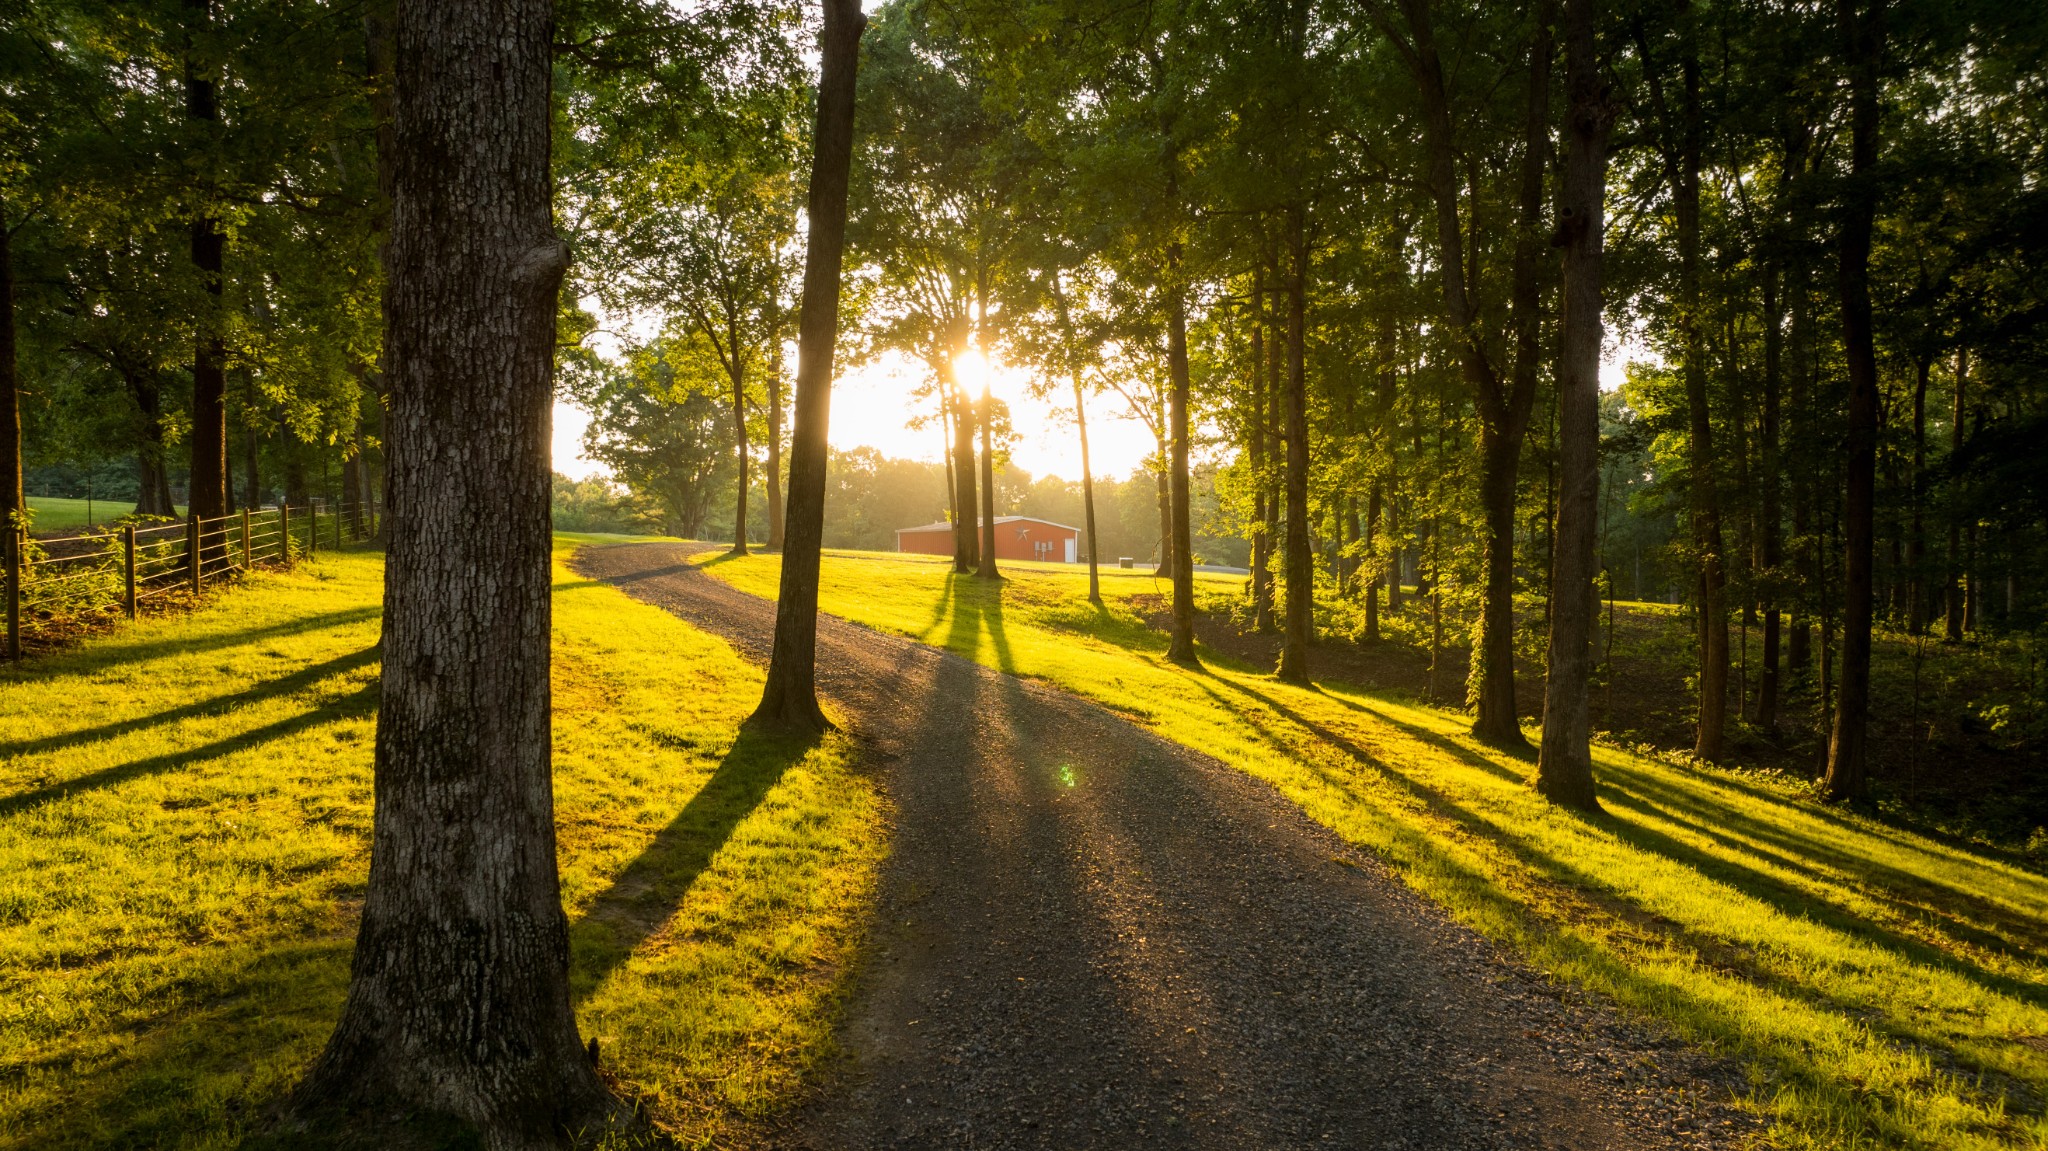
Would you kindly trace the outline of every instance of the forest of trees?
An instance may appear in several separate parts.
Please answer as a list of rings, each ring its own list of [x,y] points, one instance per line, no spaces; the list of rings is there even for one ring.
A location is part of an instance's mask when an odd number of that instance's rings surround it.
[[[956,570],[996,576],[988,517],[1014,509],[1087,524],[1097,556],[1145,555],[1171,579],[1170,659],[1195,662],[1195,562],[1246,559],[1245,615],[1282,636],[1277,675],[1303,682],[1320,621],[1424,616],[1471,647],[1465,702],[1481,740],[1520,748],[1529,650],[1541,649],[1543,734],[1533,783],[1560,804],[1597,807],[1587,746],[1600,597],[1681,598],[1689,625],[1694,754],[1720,760],[1737,728],[1820,732],[1820,794],[1857,800],[1869,785],[1874,634],[1987,644],[2044,634],[2048,545],[2047,5],[1923,0],[1546,0],[1522,6],[1443,0],[892,0],[875,8],[769,0],[547,0],[398,7],[313,0],[5,0],[0,23],[0,504],[30,528],[23,487],[115,483],[140,515],[210,515],[316,492],[392,506],[374,862],[348,1009],[294,1114],[455,1090],[467,1122],[512,1136],[609,1113],[570,1018],[547,801],[546,409],[560,395],[593,411],[589,448],[631,495],[556,483],[556,505],[788,550],[763,718],[822,726],[809,681],[820,545],[881,546],[883,530],[945,515],[956,523]],[[1105,410],[1144,420],[1157,452],[1137,478],[1051,483],[1004,468],[1009,414],[961,365],[977,355],[1029,373],[1031,397],[1075,422]],[[906,411],[945,448],[940,466],[825,451],[827,388],[837,367],[894,354],[926,372]],[[471,1049],[434,988],[500,1013],[494,1053]],[[448,692],[503,701],[499,725],[435,705]],[[485,595],[445,594],[480,571],[509,573]],[[1618,393],[1598,385],[1617,344],[1630,364]],[[498,960],[473,971],[454,958],[483,939]],[[471,789],[503,809],[449,811]]]
[[[1097,4],[898,0],[877,10],[862,43],[846,234],[846,359],[899,355],[927,372],[907,411],[946,451],[939,469],[837,455],[830,543],[882,547],[881,528],[987,507],[1083,521],[1085,503],[1005,470],[1008,411],[961,381],[960,357],[980,353],[1029,373],[1035,405],[1139,416],[1156,435],[1154,521],[1131,483],[1093,484],[1102,554],[1249,562],[1249,614],[1285,635],[1284,674],[1315,636],[1318,596],[1374,621],[1424,599],[1475,651],[1467,700],[1488,737],[1515,744],[1515,635],[1551,618],[1555,572],[1590,529],[1600,594],[1683,601],[1695,632],[1697,754],[1720,757],[1732,724],[1818,726],[1856,763],[1873,625],[1953,641],[2040,628],[2044,422],[2040,60],[2048,18],[2028,4],[1540,4],[1521,9],[1402,0]],[[147,515],[302,497],[375,495],[385,468],[381,247],[388,242],[389,19],[317,0],[183,0],[117,7],[16,2],[5,23],[0,189],[7,308],[0,397],[20,412],[11,455],[51,495],[96,477]],[[780,546],[814,78],[803,57],[816,17],[796,4],[734,0],[681,12],[637,0],[577,0],[552,7],[553,218],[572,251],[558,322],[558,390],[594,413],[588,448],[663,529]],[[1619,392],[1573,393],[1589,357],[1632,360]],[[1191,589],[1176,593],[1176,650],[1191,627]],[[1753,659],[1755,690],[1730,688],[1733,659]],[[1731,628],[1756,633],[1757,655],[1731,657]],[[992,568],[961,530],[959,568]]]

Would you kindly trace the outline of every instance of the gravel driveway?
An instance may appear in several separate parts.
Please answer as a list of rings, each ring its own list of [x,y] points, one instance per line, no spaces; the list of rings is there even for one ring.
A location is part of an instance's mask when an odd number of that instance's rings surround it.
[[[821,616],[820,687],[882,760],[898,816],[866,966],[841,1032],[851,1063],[776,1140],[789,1148],[1732,1148],[1759,1129],[1754,1117],[1727,1102],[1745,1083],[1738,1068],[1654,1036],[1534,974],[1414,895],[1371,856],[1349,847],[1261,783],[1058,690],[1013,678],[929,647]],[[688,546],[649,544],[584,549],[574,566],[726,639],[756,661],[765,660],[774,607],[690,568]]]

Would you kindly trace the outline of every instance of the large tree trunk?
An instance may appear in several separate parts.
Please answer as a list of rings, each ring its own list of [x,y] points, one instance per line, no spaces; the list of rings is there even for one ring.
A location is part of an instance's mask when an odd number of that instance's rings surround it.
[[[0,530],[21,526],[26,509],[22,465],[22,434],[20,414],[15,307],[16,303],[15,279],[11,256],[11,233],[4,209],[4,203],[0,203],[0,470],[0,515],[5,515]]]
[[[794,402],[785,547],[780,580],[775,632],[763,697],[753,716],[755,721],[812,733],[828,726],[815,693],[815,650],[820,562],[824,514],[829,404],[839,320],[841,268],[845,234],[859,41],[866,23],[858,0],[825,0],[821,44],[821,70],[813,134],[813,157],[807,204],[808,229],[805,275],[799,319],[799,353]]]
[[[1700,219],[1701,115],[1695,30],[1688,26],[1681,64],[1683,93],[1680,153],[1675,183],[1675,202],[1680,248],[1680,331],[1683,348],[1682,374],[1688,407],[1688,466],[1691,482],[1692,526],[1699,567],[1700,624],[1700,688],[1695,731],[1695,755],[1712,762],[1723,755],[1730,663],[1723,542],[1711,413],[1707,388],[1707,352],[1700,321]]]
[[[1568,100],[1566,152],[1558,236],[1563,246],[1562,358],[1559,365],[1558,428],[1559,495],[1554,543],[1545,708],[1535,788],[1550,800],[1583,810],[1598,810],[1590,757],[1590,689],[1593,633],[1597,609],[1595,544],[1598,522],[1599,366],[1602,338],[1602,269],[1607,139],[1612,116],[1595,46],[1596,0],[1564,0]]]
[[[295,1097],[289,1124],[299,1133],[388,1146],[423,1138],[510,1148],[567,1147],[571,1132],[597,1132],[623,1112],[610,1101],[578,1037],[568,986],[568,936],[557,873],[550,761],[550,422],[556,307],[568,249],[552,232],[550,168],[550,5],[547,0],[416,0],[400,9],[397,32],[396,189],[387,336],[391,398],[391,531],[386,583],[371,866],[347,1000],[332,1039]]]
[[[1309,254],[1305,233],[1304,209],[1296,205],[1287,214],[1289,268],[1285,283],[1287,303],[1285,406],[1285,454],[1284,631],[1277,672],[1279,679],[1295,683],[1308,684],[1307,649],[1312,640],[1314,570],[1308,534],[1308,440],[1306,410],[1306,307]]]
[[[1869,265],[1877,192],[1875,184],[1879,132],[1878,69],[1883,50],[1883,0],[1868,0],[1868,11],[1859,17],[1856,0],[1838,0],[1837,10],[1850,65],[1851,172],[1838,242],[1843,340],[1849,378],[1846,487],[1843,524],[1844,554],[1843,636],[1840,683],[1822,791],[1831,801],[1860,797],[1866,781],[1873,582],[1875,458],[1878,417],[1878,386],[1869,284]]]
[[[199,275],[206,299],[194,321],[192,430],[188,504],[191,515],[203,518],[223,517],[230,510],[226,429],[225,354],[221,308],[225,237],[210,210],[204,209],[190,224],[190,258]],[[187,118],[210,126],[218,121],[215,83],[200,72],[195,61],[188,56],[184,81]],[[203,30],[211,21],[211,0],[184,0],[196,26]]]
[[[1168,287],[1167,347],[1170,384],[1169,399],[1171,513],[1169,542],[1172,555],[1172,629],[1168,659],[1188,666],[1197,663],[1194,636],[1193,565],[1191,538],[1189,461],[1190,449],[1189,407],[1190,375],[1186,337],[1185,300],[1178,280],[1180,260],[1178,244],[1169,250],[1168,275],[1176,278]]]

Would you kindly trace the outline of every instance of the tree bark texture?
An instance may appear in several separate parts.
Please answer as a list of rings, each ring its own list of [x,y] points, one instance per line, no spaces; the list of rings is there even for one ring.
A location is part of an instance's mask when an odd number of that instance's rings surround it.
[[[426,1137],[454,1143],[467,1131],[490,1148],[567,1147],[571,1131],[601,1129],[616,1113],[579,1040],[568,988],[568,936],[557,877],[550,758],[550,420],[556,305],[568,249],[552,231],[549,166],[551,5],[545,0],[414,0],[400,6],[397,23],[396,162],[388,326],[391,508],[370,874],[345,1008],[326,1049],[295,1097],[291,1123],[303,1138],[338,1133],[374,1146]]]
[[[193,516],[212,518],[228,514],[229,500],[226,424],[225,347],[221,318],[225,237],[211,212],[203,209],[190,225],[190,259],[199,275],[203,294],[194,325],[193,393],[188,508]],[[206,126],[218,124],[216,85],[188,54],[184,82],[187,119]],[[184,0],[196,28],[203,29],[211,22],[211,0]]]
[[[1169,373],[1170,485],[1170,547],[1172,554],[1172,630],[1167,658],[1180,664],[1195,665],[1193,569],[1190,516],[1191,492],[1189,474],[1190,438],[1189,415],[1190,393],[1190,370],[1187,347],[1185,298],[1178,280],[1180,260],[1178,244],[1169,250],[1168,275],[1174,278],[1168,287],[1167,345]]]
[[[1558,506],[1555,533],[1544,719],[1535,782],[1536,791],[1555,802],[1583,810],[1598,810],[1590,754],[1590,686],[1597,601],[1596,535],[1598,526],[1599,366],[1602,338],[1602,270],[1607,139],[1612,117],[1595,45],[1596,0],[1564,0],[1564,22],[1568,100],[1566,150],[1558,237],[1563,247],[1562,355],[1558,375]]]
[[[1314,570],[1308,535],[1308,440],[1306,406],[1306,305],[1309,253],[1305,232],[1304,209],[1296,205],[1287,214],[1289,266],[1285,284],[1287,304],[1286,369],[1284,404],[1285,477],[1284,606],[1283,639],[1277,672],[1280,680],[1308,684],[1307,649],[1312,639]]]
[[[829,403],[839,325],[840,287],[854,128],[855,83],[860,38],[867,23],[858,0],[825,0],[821,36],[821,74],[813,132],[813,157],[807,204],[809,227],[799,326],[799,344],[789,470],[789,493],[775,632],[763,697],[752,718],[757,722],[804,731],[820,731],[828,726],[815,692],[815,651],[828,444]]]
[[[12,232],[5,217],[4,204],[0,204],[0,470],[0,513],[5,513],[0,529],[20,526],[26,510],[22,466],[22,433],[20,416],[15,283],[11,246]]]
[[[1822,792],[1837,801],[1861,797],[1866,781],[1873,589],[1875,464],[1879,398],[1868,268],[1878,191],[1875,182],[1879,133],[1878,72],[1884,46],[1883,0],[1838,0],[1837,13],[1850,68],[1851,167],[1838,244],[1838,273],[1844,345],[1848,376],[1846,480],[1843,510],[1844,582],[1842,654],[1838,694]]]

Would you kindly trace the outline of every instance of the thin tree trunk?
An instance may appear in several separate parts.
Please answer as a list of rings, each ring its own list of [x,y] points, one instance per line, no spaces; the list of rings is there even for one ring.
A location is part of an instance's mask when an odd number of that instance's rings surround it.
[[[1171,483],[1166,466],[1170,450],[1163,437],[1156,440],[1159,466],[1154,469],[1155,503],[1159,523],[1157,553],[1154,576],[1171,580],[1173,568]]]
[[[1916,360],[1912,415],[1913,451],[1909,481],[1909,520],[1906,557],[1907,619],[1909,633],[1918,637],[1926,631],[1929,602],[1925,578],[1926,552],[1923,499],[1921,491],[1926,463],[1926,398],[1931,376],[1931,360],[1923,355]]]
[[[789,500],[774,641],[762,700],[753,717],[757,721],[814,733],[828,726],[815,694],[816,618],[824,512],[830,390],[839,324],[840,286],[854,122],[855,85],[859,41],[867,22],[858,0],[825,0],[821,45],[821,65],[807,210],[809,224],[805,274],[799,321],[799,351],[790,460]]]
[[[1375,552],[1376,536],[1383,511],[1383,484],[1380,477],[1376,476],[1371,481],[1362,533],[1354,526],[1354,537],[1361,534],[1366,555],[1362,561],[1369,577],[1362,581],[1362,590],[1365,596],[1366,622],[1366,641],[1375,644],[1380,638],[1379,593],[1382,573]]]
[[[1272,299],[1261,299],[1262,315],[1271,335],[1266,341],[1266,471],[1260,482],[1265,494],[1264,534],[1268,542],[1268,576],[1263,607],[1264,631],[1272,631],[1278,624],[1277,584],[1271,573],[1272,556],[1278,551],[1284,568],[1285,395],[1285,339],[1280,318],[1285,293],[1277,249],[1269,246],[1264,262]]]
[[[1472,278],[1458,205],[1457,156],[1450,105],[1427,0],[1401,0],[1413,41],[1412,65],[1421,98],[1428,187],[1435,210],[1439,270],[1446,320],[1456,336],[1461,372],[1472,391],[1479,416],[1482,460],[1481,492],[1486,524],[1483,601],[1473,648],[1469,695],[1476,711],[1473,734],[1499,747],[1526,747],[1516,715],[1513,653],[1514,496],[1521,449],[1534,396],[1537,289],[1533,233],[1540,220],[1547,115],[1548,11],[1540,18],[1531,63],[1540,55],[1545,66],[1532,68],[1523,160],[1523,234],[1517,242],[1512,291],[1517,345],[1524,358],[1507,388],[1489,357],[1478,310],[1467,287]]]
[[[1867,11],[1859,16],[1857,0],[1837,0],[1838,18],[1850,58],[1851,159],[1849,188],[1838,241],[1843,338],[1849,378],[1846,495],[1844,505],[1844,577],[1843,634],[1839,697],[1832,728],[1823,793],[1833,801],[1861,797],[1867,776],[1867,736],[1873,595],[1874,500],[1878,389],[1869,283],[1869,265],[1877,192],[1874,184],[1879,132],[1878,69],[1884,47],[1883,0],[1867,0]]]
[[[1287,305],[1285,408],[1285,476],[1284,633],[1277,674],[1285,682],[1309,683],[1306,656],[1312,638],[1314,572],[1308,532],[1308,441],[1306,410],[1306,307],[1309,253],[1305,233],[1304,209],[1297,205],[1287,212],[1289,267],[1285,285]]]
[[[609,1099],[579,1038],[568,987],[568,934],[557,871],[550,763],[550,425],[556,309],[568,249],[552,231],[550,175],[550,4],[545,0],[409,4],[398,16],[398,57],[408,61],[396,100],[397,188],[388,327],[393,515],[386,583],[370,873],[346,1002],[332,1038],[295,1097],[287,1127],[379,1145],[454,1142],[465,1128],[480,1146],[567,1147],[572,1131],[599,1131],[626,1113]]]
[[[984,382],[979,409],[981,444],[980,474],[981,494],[980,553],[976,573],[979,578],[993,580],[1001,578],[997,565],[992,433],[993,417],[992,398],[989,386]]]
[[[1596,535],[1598,526],[1599,362],[1602,339],[1602,269],[1607,139],[1612,116],[1595,46],[1596,0],[1564,0],[1568,100],[1565,167],[1558,229],[1563,248],[1562,352],[1557,406],[1559,495],[1555,532],[1544,721],[1534,787],[1552,801],[1583,810],[1598,810],[1590,757],[1590,688],[1597,595]]]
[[[166,463],[166,432],[163,419],[160,387],[150,368],[127,374],[127,382],[140,418],[137,455],[138,465],[138,493],[136,511],[138,515],[171,517],[177,513],[169,487]]]
[[[1762,618],[1762,645],[1755,723],[1767,732],[1774,730],[1778,722],[1781,650],[1780,567],[1782,560],[1780,447],[1783,338],[1780,302],[1781,270],[1774,264],[1765,271],[1763,288],[1764,332],[1764,388],[1761,433],[1761,520],[1758,544],[1765,603]]]
[[[1082,479],[1088,572],[1089,602],[1098,605],[1102,603],[1099,578],[1096,513],[1085,409],[1085,396],[1080,372],[1076,372],[1073,377],[1076,405],[1076,413],[1083,475]]]
[[[1945,640],[1958,643],[1963,639],[1965,613],[1963,595],[1961,536],[1960,481],[1959,477],[1951,481],[1951,510],[1949,516],[1944,587],[1945,613]],[[1952,461],[1962,448],[1969,355],[1967,348],[1958,348],[1954,372],[1949,451]]]
[[[1700,616],[1700,682],[1694,753],[1705,760],[1718,760],[1723,753],[1730,665],[1723,541],[1711,413],[1707,387],[1707,352],[1700,321],[1700,207],[1701,123],[1699,70],[1694,28],[1687,26],[1681,66],[1683,94],[1680,153],[1676,181],[1676,211],[1680,251],[1680,325],[1683,348],[1682,372],[1688,407],[1688,468],[1691,477],[1692,527],[1699,568]]]
[[[769,522],[766,549],[778,552],[783,547],[785,516],[782,486],[783,365],[779,302],[771,301],[769,369],[767,381],[767,459],[765,480]]]
[[[958,516],[955,523],[955,572],[961,574],[973,572],[979,560],[979,537],[976,529],[977,511],[974,440],[976,423],[973,404],[960,388],[956,373],[950,359],[942,370],[942,387],[947,388],[952,399],[955,420],[953,474],[955,486],[955,504]]]
[[[1167,659],[1186,665],[1198,663],[1194,638],[1193,567],[1190,516],[1191,488],[1189,476],[1190,437],[1189,416],[1190,371],[1186,339],[1185,301],[1178,281],[1180,257],[1177,243],[1169,249],[1168,276],[1175,277],[1168,287],[1167,345],[1170,386],[1169,392],[1170,462],[1170,543],[1172,554],[1173,623]]]
[[[1269,434],[1267,412],[1269,384],[1265,360],[1265,268],[1263,259],[1255,264],[1252,272],[1250,353],[1251,369],[1250,425],[1247,446],[1254,492],[1254,521],[1251,562],[1251,589],[1254,631],[1264,633],[1272,628],[1272,580],[1270,567],[1274,540],[1268,525],[1270,517],[1267,477],[1272,464],[1267,449]]]
[[[738,480],[736,486],[734,540],[730,554],[742,556],[749,554],[748,541],[748,499],[751,476],[750,445],[746,419],[743,369],[740,365],[739,352],[735,343],[732,376],[732,408],[734,423]]]

